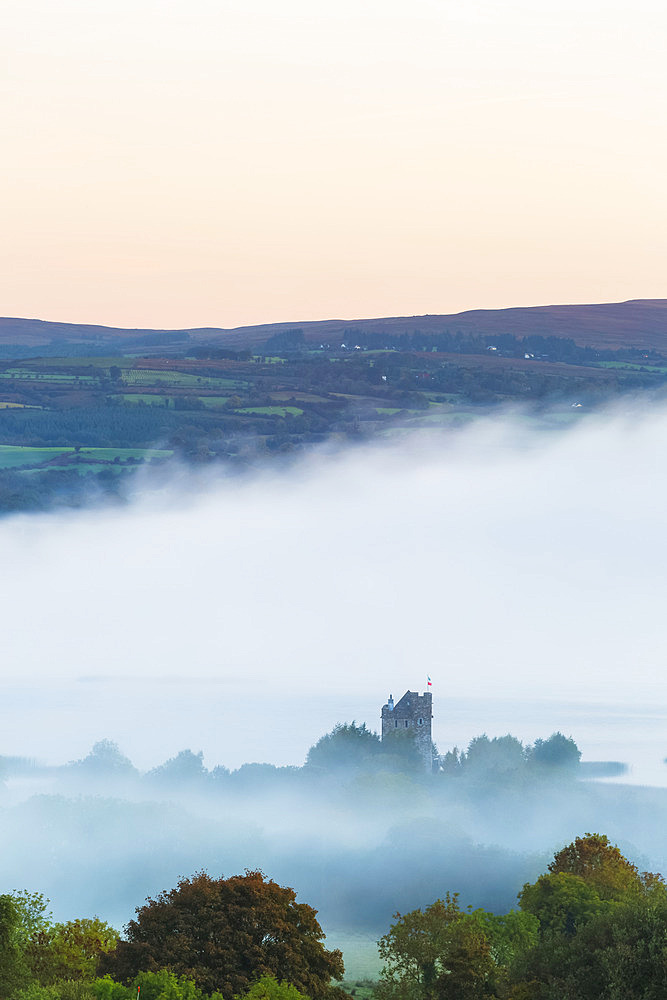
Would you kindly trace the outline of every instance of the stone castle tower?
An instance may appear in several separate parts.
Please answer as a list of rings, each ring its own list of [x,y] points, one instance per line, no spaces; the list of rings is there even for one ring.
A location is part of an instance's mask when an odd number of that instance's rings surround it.
[[[382,708],[381,716],[382,722],[382,740],[386,739],[395,732],[408,731],[414,735],[415,742],[424,760],[425,768],[430,772],[433,766],[431,725],[432,715],[432,693],[426,692],[421,696],[416,692],[407,691],[395,705],[391,694],[387,703]]]

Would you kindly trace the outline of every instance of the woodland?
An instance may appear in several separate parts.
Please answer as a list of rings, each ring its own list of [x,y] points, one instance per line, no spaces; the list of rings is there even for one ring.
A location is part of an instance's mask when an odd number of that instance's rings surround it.
[[[457,895],[448,893],[421,909],[399,914],[377,944],[383,967],[377,983],[345,983],[342,952],[326,950],[316,912],[310,905],[296,901],[295,893],[253,870],[222,880],[200,871],[138,907],[123,936],[97,917],[53,923],[43,895],[19,891],[0,896],[0,995],[5,1000],[132,1000],[141,996],[154,1000],[222,1000],[245,997],[249,1000],[347,1000],[356,994],[383,1000],[621,1000],[657,1000],[667,989],[667,887],[661,875],[640,871],[602,834],[586,834],[560,849],[536,882],[524,884],[518,895],[518,908],[502,914],[463,906]]]
[[[0,868],[3,883],[24,886],[0,897],[0,998],[6,1000],[186,1000],[249,998],[253,1000],[346,1000],[432,1000],[658,998],[667,983],[667,898],[662,877],[648,873],[641,842],[657,843],[666,805],[661,790],[633,789],[591,781],[574,740],[559,733],[526,746],[514,737],[475,737],[466,749],[447,751],[428,775],[409,736],[382,741],[362,724],[336,725],[310,748],[303,767],[278,768],[261,764],[205,769],[201,754],[185,751],[148,772],[139,772],[112,742],[100,741],[85,758],[54,768],[17,758],[0,758],[5,787]],[[355,929],[377,942],[381,973],[371,982],[348,978],[335,928]],[[625,831],[623,851],[605,834],[579,833],[550,860],[543,843],[573,828],[602,829],[601,824]],[[138,887],[148,887],[147,901],[138,905]],[[52,917],[47,895],[62,916]]]

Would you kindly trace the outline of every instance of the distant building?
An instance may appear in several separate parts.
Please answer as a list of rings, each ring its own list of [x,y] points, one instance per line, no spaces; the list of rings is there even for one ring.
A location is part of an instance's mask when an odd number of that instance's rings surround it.
[[[433,766],[432,747],[432,693],[426,692],[421,696],[416,692],[407,691],[401,699],[395,704],[391,695],[381,711],[382,727],[382,739],[391,738],[390,734],[394,734],[398,732],[410,732],[424,760],[425,768],[430,772]]]

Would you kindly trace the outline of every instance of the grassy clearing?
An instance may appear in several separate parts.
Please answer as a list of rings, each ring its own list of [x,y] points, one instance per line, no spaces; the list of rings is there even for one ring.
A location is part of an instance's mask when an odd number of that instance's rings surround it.
[[[153,394],[141,393],[126,393],[119,396],[127,405],[137,405],[156,406],[175,409],[175,398],[158,393]],[[229,396],[196,396],[189,394],[178,398],[192,404],[192,408],[221,409],[228,402]]]
[[[128,385],[165,385],[184,388],[232,388],[245,389],[249,383],[245,380],[223,377],[202,376],[176,371],[162,371],[147,369],[130,369],[124,368],[122,372],[123,382]]]
[[[341,984],[342,988],[356,1000],[372,1000],[375,996],[375,982],[370,979],[363,979],[355,980],[345,979]]]
[[[287,402],[292,399],[297,402],[318,403],[326,403],[330,401],[324,396],[306,392],[292,391],[285,391],[273,392],[269,394],[271,399],[277,402]]]
[[[160,385],[164,384],[172,386],[194,387],[200,384],[206,384],[210,381],[215,384],[217,380],[203,379],[191,374],[173,371],[160,371],[145,369],[122,369],[122,377],[124,382],[129,385]]]
[[[74,448],[50,447],[44,448],[0,445],[0,468],[18,468],[22,466],[36,466],[51,460],[59,455],[73,452]]]
[[[253,414],[277,416],[284,417],[288,414],[295,416],[302,415],[304,411],[298,407],[292,406],[259,406],[255,407],[246,407],[235,409],[234,412],[241,414]]]
[[[223,407],[227,402],[230,397],[228,396],[205,396],[201,397],[198,397],[198,401],[206,407],[206,408],[215,409]]]
[[[377,939],[369,934],[357,933],[346,931],[327,931],[326,944],[327,948],[340,948],[343,953],[346,976],[346,982],[373,981],[377,979],[381,970],[382,964],[377,951]]]
[[[164,407],[173,406],[173,398],[159,394],[127,393],[129,394],[120,394],[123,401],[130,404],[139,405],[137,404],[160,406]]]

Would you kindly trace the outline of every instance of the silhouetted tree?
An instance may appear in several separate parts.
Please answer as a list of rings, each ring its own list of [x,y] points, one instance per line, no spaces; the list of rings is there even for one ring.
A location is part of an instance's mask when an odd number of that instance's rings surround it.
[[[330,770],[341,768],[348,770],[363,765],[369,758],[377,756],[381,750],[381,742],[379,736],[368,729],[365,724],[359,726],[353,723],[337,724],[331,732],[322,736],[308,752],[305,766],[323,768]]]
[[[581,752],[572,738],[568,738],[559,732],[555,732],[547,740],[537,739],[530,753],[530,760],[534,763],[544,767],[562,770],[577,770],[581,757]]]

